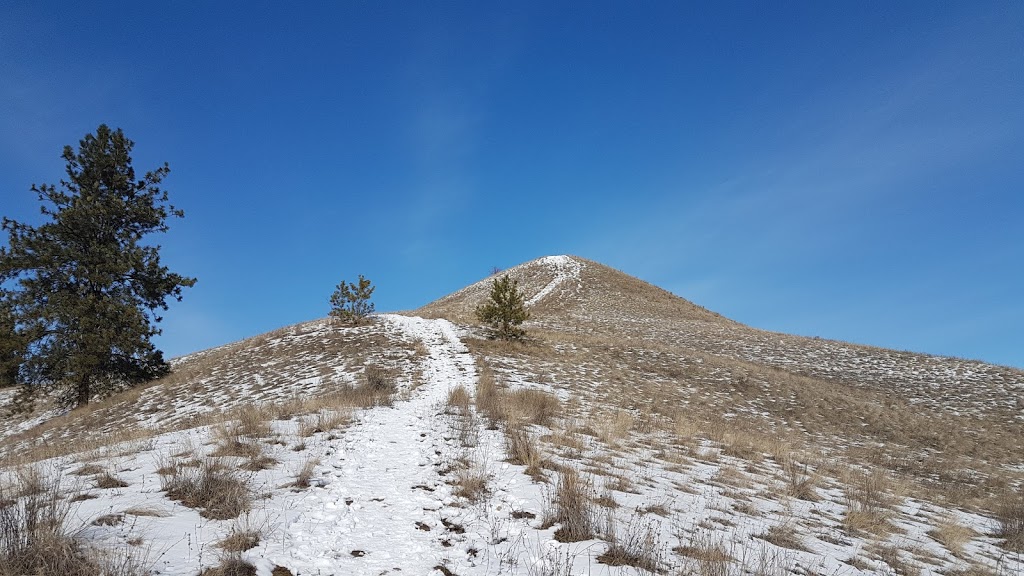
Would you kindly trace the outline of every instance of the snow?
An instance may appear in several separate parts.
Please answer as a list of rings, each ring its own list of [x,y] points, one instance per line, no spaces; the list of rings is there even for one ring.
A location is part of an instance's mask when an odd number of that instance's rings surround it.
[[[536,294],[526,302],[526,306],[532,306],[539,302],[567,280],[579,280],[582,267],[578,261],[568,256],[562,255],[558,256],[549,256],[539,259],[537,263],[548,267],[554,271],[555,277],[543,288]]]
[[[251,513],[237,520],[208,520],[193,509],[165,498],[157,472],[175,453],[209,454],[213,428],[208,426],[174,432],[95,453],[51,460],[45,465],[70,488],[77,486],[95,498],[78,502],[75,515],[85,537],[111,547],[126,546],[129,540],[142,537],[155,571],[165,575],[193,576],[218,563],[223,555],[215,544],[237,527],[255,527],[264,534],[258,546],[241,554],[256,565],[258,576],[269,576],[274,566],[286,566],[294,575],[393,574],[440,574],[439,565],[461,576],[501,574],[634,574],[639,570],[596,563],[607,544],[597,539],[565,545],[552,539],[556,526],[541,529],[541,516],[551,488],[526,476],[522,467],[505,463],[503,434],[470,420],[472,442],[467,443],[457,434],[455,417],[444,412],[448,392],[461,385],[473,393],[477,379],[476,361],[460,338],[462,330],[448,321],[386,314],[378,317],[384,328],[424,345],[421,385],[403,389],[394,404],[355,412],[352,423],[336,434],[324,432],[303,440],[307,448],[295,451],[297,421],[275,421],[273,427],[286,443],[265,447],[278,464],[267,470],[246,474],[260,497]],[[623,540],[630,530],[647,531],[671,573],[697,569],[692,561],[671,553],[672,547],[686,543],[721,544],[736,560],[732,573],[771,566],[770,575],[800,571],[851,576],[865,572],[844,562],[852,557],[863,558],[871,573],[888,574],[891,568],[864,553],[871,542],[844,534],[840,523],[847,503],[842,488],[823,484],[818,502],[768,499],[782,471],[768,461],[760,475],[745,473],[746,462],[726,456],[710,443],[702,448],[703,459],[669,465],[653,449],[606,453],[591,440],[581,451],[603,459],[632,485],[628,493],[611,484],[609,475],[594,479],[596,493],[611,495],[620,505],[609,515]],[[941,559],[937,565],[923,567],[923,573],[939,573],[966,566],[927,535],[935,519],[951,512],[907,499],[898,509],[901,534],[883,543]],[[484,501],[473,504],[456,495],[443,471],[461,457],[470,460],[488,480],[490,492]],[[971,556],[1007,574],[1024,572],[1024,561],[1001,552],[992,538],[979,537],[966,549]],[[527,303],[533,305],[579,276],[581,263],[567,256],[541,258],[540,263],[554,271],[556,276]],[[86,458],[96,461],[127,483],[127,487],[102,490],[89,487],[84,477],[72,475]],[[807,550],[782,548],[761,538],[772,526],[792,526]],[[317,460],[311,487],[300,491],[289,484],[309,460]],[[983,534],[990,532],[991,519],[959,511],[955,519]],[[530,374],[513,368],[505,377],[516,385],[545,387]],[[91,519],[107,514],[124,514],[125,522],[112,526],[94,526]],[[668,512],[667,518],[639,511],[661,504]],[[582,466],[558,454],[548,455],[561,465]],[[200,410],[183,398],[175,410]]]

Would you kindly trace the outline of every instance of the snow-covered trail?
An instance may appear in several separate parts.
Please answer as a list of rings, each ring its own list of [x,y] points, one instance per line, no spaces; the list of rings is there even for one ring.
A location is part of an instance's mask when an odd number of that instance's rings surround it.
[[[445,454],[445,427],[436,414],[451,389],[461,384],[471,391],[475,388],[476,374],[474,361],[450,322],[384,314],[380,319],[423,341],[430,355],[425,360],[424,382],[407,400],[397,401],[394,406],[363,411],[358,421],[346,429],[333,451],[325,454],[318,469],[321,486],[309,489],[300,499],[290,498],[279,511],[279,528],[260,554],[259,574],[268,574],[275,564],[285,566],[298,574],[340,574],[424,573],[424,568],[441,564],[445,556],[443,514],[446,500],[451,501],[451,490],[441,482],[435,465]]]
[[[566,256],[548,256],[538,260],[538,262],[549,267],[555,274],[554,278],[543,288],[525,303],[526,306],[532,306],[536,304],[552,292],[559,286],[566,281],[575,280],[579,282],[580,274],[582,267],[581,263],[570,257]]]

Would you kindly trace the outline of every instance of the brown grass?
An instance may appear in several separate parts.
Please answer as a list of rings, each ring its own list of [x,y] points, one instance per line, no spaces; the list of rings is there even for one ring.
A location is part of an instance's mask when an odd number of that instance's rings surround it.
[[[845,492],[847,509],[843,519],[843,526],[850,534],[867,533],[878,535],[885,535],[894,531],[895,527],[889,521],[892,515],[890,508],[891,499],[888,494],[891,484],[888,474],[876,470],[870,473],[855,473],[848,479]]]
[[[238,553],[231,553],[222,558],[218,566],[205,569],[200,576],[255,576],[257,572],[255,566],[246,560],[242,559]]]
[[[995,513],[998,524],[995,536],[1004,540],[1002,545],[1005,549],[1016,552],[1024,552],[1024,496],[1009,496],[997,506]]]
[[[447,405],[450,411],[456,414],[468,416],[472,399],[468,391],[463,385],[459,385],[449,391],[447,399]]]
[[[662,564],[661,556],[663,548],[659,538],[659,532],[660,526],[654,523],[642,520],[635,516],[630,521],[621,531],[614,526],[613,516],[610,512],[607,516],[605,535],[607,542],[607,549],[595,559],[600,563],[612,566],[630,566],[652,574],[659,574]]]
[[[221,520],[235,518],[251,508],[252,496],[247,482],[212,459],[206,459],[199,468],[176,466],[173,475],[161,477],[162,488],[170,499],[179,501],[186,506],[201,509],[200,514],[207,518]]]
[[[592,483],[582,477],[574,469],[566,467],[559,474],[553,497],[549,497],[545,512],[545,526],[557,524],[561,525],[555,532],[555,539],[561,542],[574,542],[592,539],[595,535],[596,519],[593,507],[594,491]]]
[[[318,459],[314,458],[310,458],[305,461],[301,469],[297,473],[293,484],[296,488],[305,489],[310,487],[312,478],[317,465],[320,463]]]
[[[99,573],[108,576],[141,576],[149,573],[143,556],[132,550],[125,550],[118,553],[90,547],[74,532],[69,529],[70,503],[61,493],[57,481],[46,476],[40,469],[34,474],[23,475],[33,482],[33,486],[0,486],[0,499],[9,503],[0,507],[0,576],[47,575],[76,576],[94,576]]]
[[[534,436],[521,427],[505,426],[505,438],[506,450],[509,456],[509,462],[527,467],[525,473],[539,481],[543,476],[541,468],[544,461],[542,453]]]
[[[104,472],[96,477],[95,480],[96,487],[100,489],[111,489],[127,487],[128,483],[113,475],[108,472]]]
[[[950,518],[940,519],[936,524],[936,527],[928,532],[929,536],[944,546],[952,554],[957,557],[962,557],[965,545],[978,535],[974,530],[961,524]]]

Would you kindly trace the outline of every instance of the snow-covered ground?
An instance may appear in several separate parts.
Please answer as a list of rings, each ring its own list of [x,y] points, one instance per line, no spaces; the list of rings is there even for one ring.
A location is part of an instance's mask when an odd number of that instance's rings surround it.
[[[384,314],[371,327],[339,328],[321,320],[281,330],[242,346],[228,346],[176,361],[182,382],[140,390],[130,410],[107,426],[171,424],[182,429],[41,462],[40,469],[61,480],[67,495],[77,494],[73,517],[84,538],[104,547],[144,551],[156,574],[195,576],[229,555],[218,544],[232,533],[258,531],[259,543],[240,554],[263,576],[284,568],[294,575],[393,574],[469,575],[591,575],[648,573],[757,576],[895,574],[1024,574],[1024,558],[999,546],[993,518],[976,510],[950,507],[906,493],[894,482],[882,489],[887,529],[871,534],[845,526],[852,504],[850,478],[871,470],[819,454],[795,472],[779,454],[737,455],[699,429],[686,437],[643,423],[660,361],[682,371],[698,366],[702,369],[662,382],[687,403],[700,388],[731,403],[724,420],[752,413],[756,406],[739,405],[725,393],[734,380],[730,369],[694,352],[680,359],[669,348],[606,349],[603,364],[588,354],[601,352],[604,341],[558,341],[533,359],[476,341],[470,353],[471,332],[446,320]],[[216,425],[190,427],[187,419],[253,400],[269,404],[329,393],[332,387],[356,383],[370,361],[397,369],[395,402],[336,415],[348,423],[310,433],[316,414],[270,421],[272,433],[257,440],[269,463],[263,470],[243,470],[244,458],[214,456],[223,431]],[[510,388],[533,388],[560,397],[564,410],[557,422],[527,428],[547,460],[540,481],[507,460],[505,435],[473,411],[461,413],[446,406],[450,392],[461,386],[472,395],[485,369]],[[216,520],[166,496],[160,470],[212,458],[234,469],[256,496],[250,511],[234,519]],[[542,308],[568,294],[582,294],[586,263],[558,255],[512,269],[529,288],[528,305]],[[553,509],[560,469],[579,470],[586,486],[593,538],[564,544],[554,538],[561,525],[544,522]],[[825,372],[838,357],[844,362],[888,360],[856,349],[838,356],[831,342],[812,349],[787,336],[772,344],[767,332],[741,342],[746,354],[779,365],[795,361],[787,346],[813,357]],[[612,542],[654,564],[608,565],[604,554]],[[459,494],[460,473],[484,478],[488,487],[480,499]],[[125,486],[99,488],[99,469],[117,477]],[[48,412],[4,431],[23,432],[52,416]],[[793,481],[810,480],[809,497],[790,494]],[[191,382],[190,372],[199,361],[214,366]],[[295,486],[296,477],[310,466],[309,488]],[[960,543],[940,533],[944,526],[966,535]],[[488,280],[466,290],[484,293]],[[583,420],[584,413],[601,413],[599,420]],[[957,372],[966,382],[981,376]],[[54,428],[48,441],[61,442]]]

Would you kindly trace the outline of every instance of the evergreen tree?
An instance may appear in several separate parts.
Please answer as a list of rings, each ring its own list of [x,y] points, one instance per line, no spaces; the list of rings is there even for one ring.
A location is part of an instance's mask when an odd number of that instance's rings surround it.
[[[359,275],[357,283],[347,283],[343,280],[336,288],[330,299],[331,307],[330,316],[335,317],[348,324],[356,325],[364,321],[368,316],[374,312],[374,304],[369,301],[375,288],[363,275]]]
[[[18,374],[24,347],[23,338],[17,331],[11,303],[7,298],[0,297],[0,388],[5,388],[19,384]]]
[[[476,309],[476,316],[482,322],[490,326],[498,338],[509,340],[522,339],[525,335],[525,331],[519,326],[530,317],[525,308],[523,293],[518,289],[518,281],[511,279],[507,274],[493,281],[489,301]]]
[[[67,179],[60,182],[60,189],[52,185],[32,186],[49,221],[37,227],[5,218],[1,228],[9,233],[8,247],[0,248],[0,285],[8,287],[3,298],[9,301],[17,331],[26,339],[20,376],[35,387],[57,388],[66,404],[80,406],[87,404],[92,396],[157,377],[169,371],[161,353],[150,341],[158,333],[159,311],[167,309],[167,298],[181,299],[182,288],[192,286],[196,280],[170,272],[160,261],[159,247],[141,243],[148,234],[168,231],[167,218],[184,215],[168,203],[167,193],[158,186],[169,171],[167,163],[137,180],[130,154],[134,144],[119,128],[116,132],[103,125],[80,141],[77,153],[68,145],[63,150]]]

